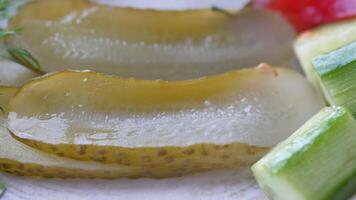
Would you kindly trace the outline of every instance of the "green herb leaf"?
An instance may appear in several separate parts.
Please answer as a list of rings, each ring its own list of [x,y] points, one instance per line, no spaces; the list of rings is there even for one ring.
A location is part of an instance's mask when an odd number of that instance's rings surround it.
[[[4,183],[0,181],[0,197],[2,197],[6,190],[6,187]]]
[[[41,68],[40,64],[37,60],[37,59],[32,56],[27,50],[20,48],[8,48],[8,51],[14,60],[14,61],[31,69],[38,72],[41,72]]]
[[[36,58],[34,58],[31,54],[31,53],[26,50],[21,48],[9,47],[5,45],[0,43],[0,48],[4,48],[8,50],[10,56],[2,55],[0,55],[0,60],[7,60],[18,63],[27,67],[37,72],[42,73],[40,64],[39,63]],[[0,29],[0,39],[3,39],[10,36],[21,33],[22,29],[18,28],[13,30],[8,31]]]
[[[20,48],[13,47],[9,47],[2,43],[0,43],[0,48],[7,49],[10,56],[6,55],[1,55],[0,53],[0,60],[7,60],[18,63],[27,67],[39,73],[42,73],[41,68],[39,63],[27,50]],[[23,5],[28,1],[26,0],[0,0],[0,21],[7,20],[12,16],[14,16],[18,8]],[[19,28],[11,30],[5,30],[2,28],[0,28],[0,40],[17,34],[21,34],[22,29]]]
[[[17,29],[11,30],[10,31],[2,30],[0,28],[0,39],[2,39],[9,36],[17,34],[21,34],[20,33],[22,29],[18,28]]]

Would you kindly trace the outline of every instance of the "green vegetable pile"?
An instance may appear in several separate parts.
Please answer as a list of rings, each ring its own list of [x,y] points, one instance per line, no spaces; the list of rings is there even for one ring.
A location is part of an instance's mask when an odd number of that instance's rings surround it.
[[[307,122],[286,140],[278,145],[252,167],[255,177],[268,196],[274,200],[283,200],[287,199],[300,200],[327,200],[331,199],[342,200],[349,198],[356,193],[356,123],[355,119],[356,115],[356,40],[352,40],[344,46],[331,48],[330,44],[338,44],[337,40],[342,40],[337,33],[345,34],[345,23],[343,22],[338,25],[327,26],[315,30],[316,38],[297,43],[296,48],[301,60],[304,64],[304,68],[310,79],[319,89],[331,107],[325,108]],[[332,50],[314,57],[310,56],[319,53],[323,47]],[[350,21],[350,27],[353,31],[354,21]],[[354,37],[354,34],[349,36]]]

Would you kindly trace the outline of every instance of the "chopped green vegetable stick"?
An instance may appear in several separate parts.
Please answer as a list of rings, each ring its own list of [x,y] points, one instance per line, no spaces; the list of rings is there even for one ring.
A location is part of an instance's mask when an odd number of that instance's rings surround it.
[[[320,78],[325,96],[331,105],[344,106],[350,110],[354,117],[356,117],[356,40],[354,42],[336,50],[326,54],[321,55],[313,59],[312,64],[313,62],[314,67]]]
[[[253,172],[260,185],[269,197],[274,200],[344,200],[356,193],[356,122],[350,113],[344,107],[327,107],[322,110],[315,116],[307,122],[286,140],[278,145],[252,167]]]
[[[322,91],[320,83],[318,79],[318,75],[315,71],[312,65],[312,59],[315,57],[324,53],[327,53],[343,46],[355,40],[356,40],[356,19],[354,18],[349,20],[345,20],[329,24],[324,25],[307,31],[300,35],[297,40],[294,46],[296,54],[307,77],[316,87],[322,96]]]

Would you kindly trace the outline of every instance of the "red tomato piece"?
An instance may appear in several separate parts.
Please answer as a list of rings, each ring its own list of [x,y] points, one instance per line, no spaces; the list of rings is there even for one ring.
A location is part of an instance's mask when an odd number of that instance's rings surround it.
[[[356,0],[253,0],[254,7],[264,7],[281,12],[293,25],[297,31],[302,31],[316,26],[322,24],[356,16]]]

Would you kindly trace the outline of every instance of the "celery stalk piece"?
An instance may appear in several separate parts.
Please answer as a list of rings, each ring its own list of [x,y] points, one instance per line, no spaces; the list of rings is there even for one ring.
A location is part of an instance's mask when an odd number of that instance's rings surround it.
[[[252,170],[259,184],[270,198],[276,200],[342,200],[356,193],[356,124],[351,114],[344,107],[329,107],[322,110],[305,124],[286,140],[280,144],[258,162],[252,166]]]
[[[318,76],[314,69],[312,65],[312,59],[317,56],[321,54],[327,53],[348,44],[356,39],[356,20],[353,19],[343,21],[325,25],[311,30],[309,30],[300,35],[294,45],[295,52],[300,62],[307,77],[314,85],[319,91],[322,96],[322,91],[321,86],[318,79]]]
[[[313,63],[315,70],[318,74],[320,79],[324,94],[330,104],[335,105],[344,106],[350,110],[354,117],[356,117],[356,85],[354,81],[356,80],[356,41],[341,48],[326,54],[321,55],[313,59],[312,63]]]

